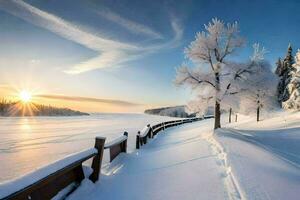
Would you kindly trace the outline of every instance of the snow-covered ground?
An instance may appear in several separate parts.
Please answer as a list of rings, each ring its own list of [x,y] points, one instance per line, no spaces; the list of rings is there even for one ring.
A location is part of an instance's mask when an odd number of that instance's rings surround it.
[[[109,165],[103,166],[101,180],[94,185],[87,179],[68,199],[174,199],[232,199],[279,200],[284,199],[295,200],[299,199],[300,193],[300,113],[289,113],[278,112],[268,116],[262,121],[257,123],[254,117],[241,117],[237,123],[227,124],[213,135],[212,127],[213,119],[206,120],[168,129],[151,142],[141,149],[130,154],[124,154],[120,156]]]
[[[239,123],[228,125],[225,129],[217,131],[216,139],[218,143],[213,143],[213,147],[217,144],[221,144],[222,148],[215,148],[224,155],[224,160],[227,160],[227,167],[235,177],[241,193],[247,199],[279,200],[284,199],[294,200],[299,199],[300,195],[300,112],[288,114],[286,113],[274,113],[273,116],[268,116],[264,121],[257,123],[252,118],[244,119]]]
[[[217,160],[216,154],[211,151],[209,144],[205,139],[201,138],[201,128],[205,123],[202,121],[175,127],[166,130],[160,133],[156,138],[136,152],[119,156],[109,166],[105,166],[102,170],[102,175],[99,182],[94,184],[86,179],[79,188],[71,195],[69,199],[91,199],[107,199],[111,200],[116,199],[130,200],[139,199],[147,200],[166,199],[205,199],[220,200],[227,199],[228,195],[223,179],[224,173],[224,169],[216,164]]]
[[[0,182],[7,181],[24,175],[39,168],[71,154],[94,146],[94,138],[97,136],[103,136],[107,138],[107,142],[122,135],[125,130],[129,133],[128,149],[130,153],[135,147],[135,138],[137,131],[142,129],[148,123],[156,123],[173,119],[173,118],[150,115],[138,114],[96,114],[98,115],[71,117],[22,117],[0,118]],[[104,160],[108,160],[107,155]]]

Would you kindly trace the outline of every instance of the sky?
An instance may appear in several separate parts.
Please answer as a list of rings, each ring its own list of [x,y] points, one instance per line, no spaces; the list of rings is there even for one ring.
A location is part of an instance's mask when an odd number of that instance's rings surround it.
[[[285,56],[288,44],[291,43],[295,53],[300,46],[299,28],[300,20],[298,9],[300,5],[300,1],[254,0],[192,0],[180,1],[162,0],[158,1],[154,0],[145,1],[139,0],[108,0],[104,1],[88,0],[0,0],[0,98],[13,98],[21,90],[28,90],[34,94],[34,100],[40,103],[75,109],[90,112],[141,112],[147,108],[178,105],[183,105],[192,97],[192,92],[186,88],[177,88],[173,83],[176,73],[176,67],[186,61],[184,50],[195,37],[196,32],[204,30],[204,24],[208,23],[212,18],[216,17],[226,22],[239,22],[240,32],[247,42],[245,47],[231,58],[237,61],[247,60],[251,54],[253,43],[258,42],[268,50],[267,59],[274,67],[277,59]]]

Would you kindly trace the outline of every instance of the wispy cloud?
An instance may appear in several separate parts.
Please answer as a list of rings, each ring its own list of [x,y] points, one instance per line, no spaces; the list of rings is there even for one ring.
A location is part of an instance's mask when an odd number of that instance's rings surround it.
[[[18,0],[13,0],[9,1],[0,1],[0,8],[17,17],[21,18],[26,21],[35,25],[39,26],[57,34],[65,38],[85,46],[88,48],[98,51],[104,51],[112,49],[110,48],[119,49],[124,49],[133,50],[139,48],[130,44],[120,42],[113,40],[103,38],[105,37],[98,36],[86,31],[79,27],[61,18],[32,6],[24,1]]]
[[[119,106],[141,106],[141,104],[139,104],[131,102],[118,100],[108,99],[93,98],[87,97],[74,96],[70,96],[51,94],[43,94],[39,95],[35,95],[35,97],[50,99],[62,100],[71,101],[85,102],[89,102],[104,103],[111,104]]]
[[[178,21],[173,17],[171,19],[171,25],[174,32],[174,37],[167,42],[152,45],[144,46],[137,45],[135,44],[122,42],[117,40],[109,39],[102,35],[94,34],[90,31],[84,29],[77,25],[52,14],[35,7],[21,0],[13,0],[9,1],[0,1],[0,9],[1,9],[11,14],[37,26],[44,28],[62,37],[82,45],[99,53],[100,55],[80,63],[69,69],[64,72],[71,74],[76,74],[96,69],[102,68],[119,66],[129,61],[138,59],[150,53],[154,53],[162,49],[173,48],[177,46],[182,38],[183,30],[179,25]],[[142,33],[151,36],[160,37],[160,34],[143,25],[125,19],[121,19],[124,21],[119,22],[125,28],[129,30],[138,30]],[[116,14],[107,12],[102,15],[113,21],[118,21],[117,19],[122,17]]]
[[[97,14],[102,17],[121,26],[132,33],[137,34],[142,34],[151,37],[155,39],[162,39],[163,37],[159,32],[155,31],[147,26],[135,22],[127,19],[112,11],[107,8],[102,8],[104,9],[98,10],[96,12]]]
[[[7,84],[0,84],[0,90],[3,90],[1,89],[6,90],[11,90],[12,88],[12,86]]]

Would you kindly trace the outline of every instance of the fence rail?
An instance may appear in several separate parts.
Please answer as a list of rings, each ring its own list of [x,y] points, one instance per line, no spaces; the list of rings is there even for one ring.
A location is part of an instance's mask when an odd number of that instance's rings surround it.
[[[19,186],[19,188],[15,188],[15,191],[8,191],[5,197],[0,197],[0,199],[11,200],[25,200],[29,199],[33,200],[37,199],[41,199],[45,200],[50,199],[57,195],[57,193],[64,189],[71,184],[75,186],[69,191],[67,195],[76,189],[84,178],[83,166],[82,163],[93,158],[91,167],[93,171],[89,178],[91,181],[95,182],[99,180],[101,171],[101,167],[104,150],[106,149],[110,151],[110,162],[118,156],[122,152],[126,153],[127,147],[128,133],[124,131],[124,134],[118,138],[108,143],[105,143],[106,138],[102,137],[96,137],[94,148],[90,149],[90,150],[78,153],[56,162],[50,165],[40,169],[17,180],[15,184]],[[187,123],[189,123],[201,120],[203,118],[191,118],[187,119],[169,121],[160,123],[152,126],[149,124],[136,135],[136,148],[139,149],[142,145],[146,144],[148,139],[155,137],[159,132],[167,128]]]
[[[105,143],[104,149],[109,149],[110,153],[110,162],[115,158],[122,152],[126,153],[127,151],[127,145],[128,133],[126,132],[124,132],[123,136],[122,136],[118,138],[113,141],[106,144]]]
[[[157,133],[170,127],[177,126],[182,124],[189,123],[201,120],[204,118],[187,118],[189,119],[176,120],[164,122],[157,124],[151,127],[149,123],[141,132],[140,130],[136,136],[136,149],[140,149],[140,147],[147,143],[148,139],[155,137],[157,134]]]

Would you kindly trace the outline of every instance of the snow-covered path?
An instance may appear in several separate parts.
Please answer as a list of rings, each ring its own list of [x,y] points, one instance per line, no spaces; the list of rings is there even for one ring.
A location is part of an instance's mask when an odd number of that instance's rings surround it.
[[[300,195],[300,112],[296,113],[275,113],[272,118],[268,117],[258,124],[253,117],[242,117],[238,123],[227,124],[223,122],[224,128],[218,130],[212,136],[213,119],[207,120],[172,128],[160,133],[158,137],[138,151],[130,154],[124,154],[102,170],[103,174],[99,183],[93,184],[87,180],[68,198],[73,199],[144,199],[201,199],[214,200],[219,199],[280,200],[284,199],[293,200],[298,200]]]
[[[238,183],[242,189],[240,191],[245,198],[251,200],[280,200],[284,199],[293,200],[300,200],[300,112],[296,113],[278,113],[258,123],[254,120],[250,118],[240,122],[229,125],[225,128],[217,131],[215,137],[221,145],[226,156],[227,162]]]
[[[219,165],[217,156],[212,152],[208,142],[202,136],[204,130],[201,124],[206,122],[198,122],[169,129],[160,133],[158,137],[154,140],[135,153],[119,156],[108,168],[103,170],[106,175],[102,175],[100,182],[95,185],[86,180],[81,187],[70,196],[70,199],[126,199],[130,200],[137,199],[170,199],[174,200],[179,199],[210,199],[219,200],[228,199],[228,192],[224,183],[225,176],[224,169]]]
[[[280,200],[284,199],[295,200],[299,199],[300,191],[300,168],[284,158],[271,151],[265,145],[258,143],[254,140],[249,139],[242,135],[231,130],[223,130],[218,133],[218,139],[225,150],[230,167],[243,191],[242,192],[246,199],[253,200],[251,199],[260,200]]]

